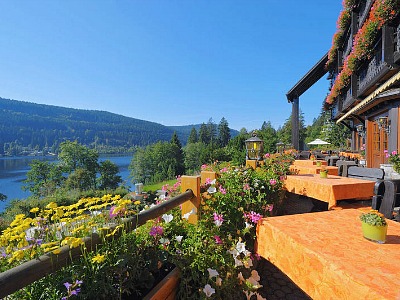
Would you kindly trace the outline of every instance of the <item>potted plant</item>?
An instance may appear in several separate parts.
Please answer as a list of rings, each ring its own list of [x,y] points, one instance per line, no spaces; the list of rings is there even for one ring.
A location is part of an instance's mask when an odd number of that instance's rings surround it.
[[[384,215],[380,213],[376,210],[371,210],[368,212],[360,214],[360,219],[362,223],[362,229],[364,238],[377,243],[385,243],[386,239],[387,231],[387,223]]]
[[[328,178],[328,170],[324,167],[326,166],[322,166],[321,170],[320,171],[320,178]]]

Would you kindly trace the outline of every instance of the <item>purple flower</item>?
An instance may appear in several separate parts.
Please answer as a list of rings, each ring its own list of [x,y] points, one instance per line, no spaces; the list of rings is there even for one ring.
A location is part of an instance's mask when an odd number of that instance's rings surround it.
[[[223,244],[223,243],[221,239],[218,235],[214,235],[214,237],[216,244]]]
[[[213,215],[215,225],[219,227],[220,226],[222,225],[223,221],[224,221],[223,216],[222,214],[218,214],[214,212]]]
[[[270,181],[269,181],[271,185],[274,185],[278,182],[274,179],[270,179]]]
[[[159,235],[161,236],[163,233],[163,227],[159,226],[153,226],[151,229],[149,234],[154,237],[157,237],[155,236]]]
[[[72,286],[73,285],[68,282],[65,282],[64,285],[68,291]]]
[[[219,190],[221,193],[222,194],[226,194],[226,189],[225,189],[221,186],[219,186]]]

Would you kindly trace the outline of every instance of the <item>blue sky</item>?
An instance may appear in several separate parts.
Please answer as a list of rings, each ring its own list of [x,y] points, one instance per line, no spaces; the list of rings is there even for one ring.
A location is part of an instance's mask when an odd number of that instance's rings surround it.
[[[206,123],[211,117],[217,125],[223,116],[232,128],[239,130],[244,127],[248,130],[260,128],[264,121],[270,121],[275,128],[281,127],[291,112],[291,105],[287,103],[286,92],[329,50],[341,7],[341,0],[265,0],[261,1],[217,0],[131,0],[105,1],[101,0],[35,1],[5,0],[0,2],[0,97],[31,102],[76,108],[107,111],[139,119],[157,122],[166,125],[184,125]],[[320,114],[323,100],[328,91],[328,80],[323,78],[300,97],[300,106],[308,126]]]

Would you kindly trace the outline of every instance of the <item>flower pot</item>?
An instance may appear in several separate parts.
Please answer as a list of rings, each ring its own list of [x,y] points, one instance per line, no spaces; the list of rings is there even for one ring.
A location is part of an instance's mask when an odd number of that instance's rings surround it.
[[[328,172],[326,171],[320,171],[320,178],[328,178],[327,174],[328,176]]]
[[[362,222],[362,229],[364,238],[371,241],[378,243],[385,243],[386,239],[387,231],[387,226],[389,225],[381,226],[376,226],[368,224],[364,222]]]
[[[320,166],[319,167],[323,164],[319,161],[317,161],[316,164],[316,166]]]

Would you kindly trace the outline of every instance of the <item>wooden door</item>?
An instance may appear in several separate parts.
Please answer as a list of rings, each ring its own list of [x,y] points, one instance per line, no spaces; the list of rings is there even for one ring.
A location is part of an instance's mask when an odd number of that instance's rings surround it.
[[[383,129],[379,129],[378,123],[376,120],[369,122],[369,132],[372,134],[368,134],[369,149],[372,149],[369,156],[370,160],[369,167],[375,168],[379,168],[381,164],[385,163],[387,159],[384,151],[388,149],[388,136],[387,132]]]

